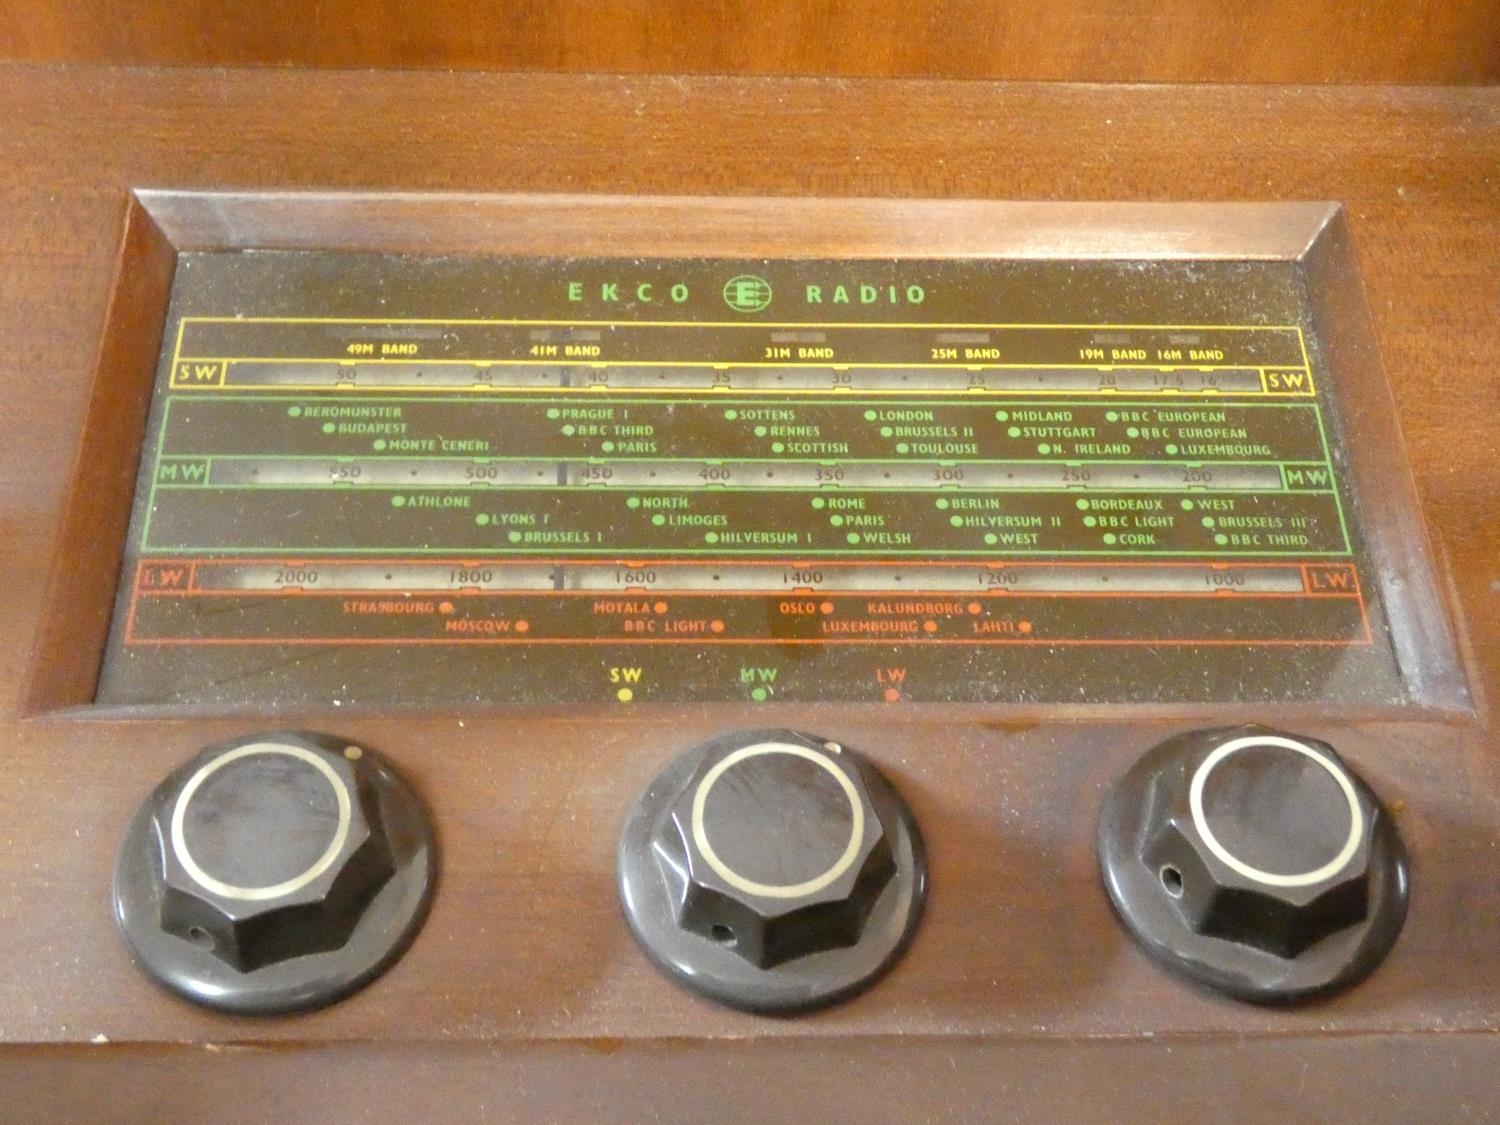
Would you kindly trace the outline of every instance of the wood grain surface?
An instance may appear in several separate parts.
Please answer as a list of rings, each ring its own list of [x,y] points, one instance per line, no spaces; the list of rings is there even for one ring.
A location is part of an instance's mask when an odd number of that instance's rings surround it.
[[[585,72],[965,78],[1131,82],[1353,82],[1476,83],[1500,79],[1500,8],[1490,0],[1157,0],[1138,5],[1098,0],[503,0],[326,0],[310,5],[292,0],[140,0],[134,4],[102,0],[0,0],[0,59],[150,65],[265,65]]]
[[[1009,716],[963,724],[865,709],[787,707],[776,720],[836,734],[876,758],[908,797],[929,839],[935,893],[911,954],[885,982],[852,1003],[804,1020],[772,1021],[721,1011],[668,984],[640,957],[617,913],[612,851],[626,805],[672,751],[730,724],[764,723],[765,711],[677,708],[590,722],[468,714],[396,719],[329,713],[277,717],[277,723],[332,727],[387,753],[435,811],[444,869],[432,916],[411,952],[376,985],[339,1006],[295,1020],[234,1021],[159,994],[131,967],[107,910],[109,867],[126,819],[163,773],[208,741],[246,729],[224,720],[118,722],[15,718],[101,334],[130,188],[293,188],[1153,200],[1343,199],[1428,518],[1450,565],[1481,692],[1500,688],[1500,369],[1500,90],[1128,88],[996,84],[0,67],[0,480],[0,760],[0,1086],[31,1098],[29,1119],[169,1119],[211,1111],[210,1087],[266,1120],[393,1114],[464,1119],[742,1116],[752,1097],[762,1118],[858,1103],[870,1121],[1013,1108],[1015,1116],[1179,1119],[1223,1088],[1248,1115],[1286,1120],[1291,1089],[1328,1117],[1363,1112],[1371,1120],[1500,1115],[1500,1086],[1469,1081],[1500,1063],[1500,779],[1492,736],[1482,724],[1348,723],[1335,714],[1299,726],[1332,739],[1399,812],[1415,865],[1412,918],[1390,961],[1366,984],[1329,1003],[1291,1010],[1246,1009],[1164,977],[1124,936],[1098,883],[1091,840],[1103,791],[1155,739],[1204,712],[1144,721],[1044,723]]]

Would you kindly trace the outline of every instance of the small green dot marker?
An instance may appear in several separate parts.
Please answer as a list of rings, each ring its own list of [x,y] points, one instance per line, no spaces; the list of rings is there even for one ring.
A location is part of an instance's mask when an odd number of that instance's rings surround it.
[[[1174,444],[1169,444],[1165,446],[1165,452],[1169,455],[1176,455],[1178,452],[1178,446]]]
[[[775,442],[772,446],[772,451],[777,454],[784,452],[785,448],[784,444],[780,442]]]
[[[376,439],[373,443],[373,449],[378,452],[386,449],[387,445],[384,439]]]
[[[302,408],[296,405],[289,407],[287,412],[290,417],[296,418],[302,416]]]
[[[562,434],[566,436],[572,436],[576,431],[575,425],[569,424],[565,424],[561,429]]]
[[[768,433],[766,426],[756,426],[754,430],[755,437],[765,437]]]
[[[546,415],[549,420],[557,420],[560,416],[560,410],[555,407],[548,409]]]
[[[1092,516],[1086,516],[1083,520],[1084,525],[1091,528],[1096,526],[1097,522],[1096,518]]]
[[[611,441],[606,441],[601,444],[601,448],[604,453],[613,452],[615,448],[615,443]]]
[[[1216,523],[1215,519],[1212,517],[1203,517],[1201,523],[1206,528],[1213,528]]]
[[[1107,533],[1103,535],[1103,542],[1108,545],[1113,545],[1116,541],[1116,536],[1112,533]]]
[[[984,542],[988,545],[992,546],[998,543],[998,536],[994,533],[986,533],[984,537]]]
[[[1049,455],[1052,451],[1052,447],[1046,443],[1042,443],[1038,445],[1037,450],[1040,455]]]
[[[641,502],[638,497],[629,497],[626,502],[628,507],[632,509],[639,509]]]
[[[1183,499],[1181,502],[1181,508],[1186,511],[1192,511],[1195,507],[1194,501],[1190,499]]]
[[[935,501],[935,506],[940,510],[946,510],[949,506],[949,501],[946,499],[940,498]]]
[[[954,515],[950,517],[950,524],[955,527],[961,527],[965,525],[965,518],[960,515]]]
[[[1127,437],[1134,439],[1139,437],[1139,428],[1132,426],[1126,429]]]
[[[998,421],[1004,422],[1009,420],[1009,413],[1003,409],[995,412],[994,418]]]
[[[851,532],[846,535],[846,541],[852,545],[856,545],[860,543],[862,537],[857,533]]]
[[[652,525],[659,526],[664,526],[666,522],[666,518],[664,514],[658,513],[652,516]]]
[[[1021,428],[1014,426],[1010,426],[1007,431],[1008,436],[1012,438],[1019,438],[1021,435]]]
[[[754,702],[764,702],[768,697],[768,693],[766,689],[762,687],[757,687],[751,690],[751,697]]]
[[[1088,510],[1090,507],[1090,500],[1083,498],[1075,500],[1075,506],[1080,510]]]
[[[1229,540],[1227,536],[1223,534],[1216,534],[1214,540],[1217,545],[1223,546],[1228,544]]]
[[[712,531],[710,531],[705,533],[704,540],[711,544],[718,542],[718,534]]]
[[[878,416],[876,410],[866,410],[864,413],[865,420],[870,421],[875,421]]]
[[[1118,421],[1119,417],[1117,412],[1113,411],[1108,411],[1106,414],[1106,420],[1112,423]]]
[[[842,516],[837,514],[829,516],[829,522],[831,526],[838,527],[843,525],[844,520]]]
[[[404,507],[406,504],[406,497],[401,495],[395,495],[397,496],[392,496],[390,502],[393,507],[400,508]]]
[[[507,536],[510,543],[519,543],[522,538],[522,533],[518,530],[511,530]]]
[[[896,451],[901,454],[906,454],[909,450],[909,445],[906,443],[898,443],[896,447]]]
[[[820,497],[816,497],[811,500],[812,509],[824,509],[826,501]]]
[[[738,411],[732,408],[724,410],[724,418],[732,421],[738,419]]]
[[[336,424],[332,422],[323,423],[322,432],[326,434],[333,434],[336,430]]]
[[[475,523],[479,526],[483,527],[488,525],[490,521],[489,515],[481,513],[475,516]]]

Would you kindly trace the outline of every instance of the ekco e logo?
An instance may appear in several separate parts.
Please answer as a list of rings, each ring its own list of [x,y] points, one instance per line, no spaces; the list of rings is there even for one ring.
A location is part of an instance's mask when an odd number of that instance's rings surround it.
[[[739,275],[726,282],[722,293],[727,305],[736,312],[745,313],[759,312],[769,306],[772,300],[772,290],[770,284],[762,278],[751,275]]]

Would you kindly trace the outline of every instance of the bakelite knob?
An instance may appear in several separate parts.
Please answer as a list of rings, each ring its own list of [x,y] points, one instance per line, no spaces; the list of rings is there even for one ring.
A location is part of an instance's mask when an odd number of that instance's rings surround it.
[[[889,783],[861,756],[836,743],[791,730],[764,730],[734,733],[687,751],[658,776],[631,812],[620,845],[620,888],[627,916],[638,939],[656,962],[693,988],[733,1006],[782,1013],[819,1006],[852,994],[873,980],[901,954],[917,922],[926,888],[925,859],[911,814]]]
[[[1374,969],[1394,944],[1405,917],[1409,884],[1407,856],[1395,826],[1372,791],[1325,742],[1254,726],[1191,732],[1171,738],[1147,754],[1127,773],[1106,802],[1100,822],[1099,856],[1109,894],[1127,927],[1152,955],[1193,980],[1243,999],[1267,1002],[1290,1001],[1352,984]]]
[[[201,1004],[238,1012],[280,1012],[316,1007],[345,995],[378,974],[405,949],[424,915],[433,880],[435,855],[425,817],[412,791],[376,756],[343,740],[313,733],[257,734],[211,747],[166,778],[133,819],[116,862],[115,912],[133,953],[151,977]]]

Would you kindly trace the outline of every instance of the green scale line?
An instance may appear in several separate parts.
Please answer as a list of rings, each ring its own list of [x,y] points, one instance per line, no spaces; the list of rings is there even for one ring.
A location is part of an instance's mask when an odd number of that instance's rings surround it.
[[[1334,489],[1211,489],[1186,485],[1172,489],[1131,488],[1087,489],[1076,486],[1040,486],[1023,489],[969,489],[940,485],[929,488],[881,489],[857,486],[793,487],[728,487],[716,482],[700,486],[559,484],[520,484],[500,486],[479,482],[469,485],[377,484],[352,481],[329,482],[325,484],[156,484],[160,491],[338,491],[345,490],[473,494],[496,496],[514,492],[588,492],[600,494],[650,493],[673,495],[697,492],[731,495],[881,496],[1016,497],[1054,493],[1104,497],[1141,492],[1164,497],[1186,494],[1189,499],[1205,496],[1308,496],[1337,495]]]
[[[1340,482],[1332,462],[1323,413],[1320,404],[1314,403],[1317,413],[1319,435],[1323,446],[1324,462],[1327,466],[1336,508],[1340,522],[1346,549],[1352,551],[1352,544],[1340,492]]]
[[[1244,402],[1219,400],[1227,405],[1244,408],[1314,409],[1323,453],[1322,465],[1329,472],[1330,488],[1325,490],[1294,490],[1283,487],[1273,493],[1266,490],[1218,490],[1185,488],[1174,491],[1229,495],[1312,495],[1333,494],[1346,548],[1341,552],[1290,551],[1284,552],[1239,552],[1229,557],[1306,557],[1351,554],[1347,523],[1338,487],[1339,481],[1331,461],[1325,423],[1320,404],[1316,402]],[[245,491],[261,487],[277,491],[322,491],[352,488],[385,489],[392,492],[413,491],[472,492],[470,489],[409,487],[390,485],[363,485],[347,482],[307,485],[250,486],[172,485],[158,483],[156,469],[164,459],[164,448],[174,394],[164,397],[163,414],[157,440],[147,512],[140,540],[142,550],[164,550],[149,547],[150,524],[158,489],[165,491],[200,489],[219,491]],[[888,464],[905,465],[923,461],[878,458],[710,457],[601,457],[579,456],[572,459],[595,463],[700,461],[712,464],[728,460],[759,461],[776,464]],[[1155,465],[1164,464],[1205,467],[1274,464],[1283,469],[1287,463],[1318,464],[1310,461],[1170,461],[1159,458],[1094,461],[1090,463],[1117,465]],[[328,458],[336,462],[364,459],[336,454],[203,455],[173,453],[171,457],[207,460],[210,473],[215,459],[280,460],[299,460]],[[1064,467],[1085,462],[1063,458],[939,460],[938,464],[950,465],[1021,465],[1050,464]],[[264,394],[250,395],[192,394],[193,400],[230,402],[261,401],[290,402],[305,401],[309,395]],[[789,407],[804,405],[893,408],[891,400],[863,400],[842,396],[834,398],[800,399],[784,404]],[[703,399],[666,396],[645,400],[639,398],[623,399],[602,396],[588,401],[603,404],[638,405],[645,401],[667,404],[705,406]],[[974,491],[974,495],[1022,496],[1039,494],[1074,493],[1087,498],[1090,490],[1046,486],[1014,492],[1003,490],[992,492]],[[346,403],[384,404],[394,402],[435,403],[471,400],[412,396],[339,400]],[[543,485],[539,486],[508,486],[504,489],[494,488],[495,493],[527,490],[571,492],[593,488],[601,492],[614,491],[592,485]],[[727,494],[756,492],[817,494],[840,492],[844,490],[830,489],[717,489]],[[544,404],[545,400],[538,397],[523,398],[512,396],[497,398],[474,396],[471,401],[493,403]],[[1066,406],[1096,408],[1104,404],[1099,401],[1059,400],[1036,404],[1038,409]],[[504,461],[557,460],[555,457],[511,456],[467,459],[476,464]],[[1115,551],[1024,552],[1026,553],[1071,556],[1103,556],[1126,557]],[[936,488],[928,490],[890,490],[895,495],[933,495],[949,491],[962,496],[969,490]],[[976,406],[973,399],[920,400],[920,406]],[[404,461],[455,460],[451,456],[437,454],[429,456],[392,456],[379,459]],[[1157,408],[1161,401],[1134,403],[1110,399],[1107,405],[1114,408]],[[715,409],[733,401],[763,405],[768,401],[764,398],[736,399],[716,397],[713,402]],[[648,486],[632,486],[630,490],[640,492],[659,491],[671,494],[686,491],[679,488],[652,489]],[[1156,557],[1203,554],[1199,552],[1139,552]],[[397,549],[409,553],[449,553],[446,548],[420,549]],[[930,554],[923,550],[902,551],[882,550],[881,555]],[[367,549],[348,548],[343,553],[363,553],[392,550],[387,548]],[[725,555],[733,552],[716,550],[690,551],[686,553]],[[184,552],[223,549],[219,548],[170,548]],[[482,493],[493,486],[476,485],[471,489]],[[494,548],[494,552],[511,553],[512,548]],[[1136,490],[1112,489],[1110,495]],[[994,555],[992,551],[975,551],[979,555]],[[849,493],[868,491],[850,487]],[[247,553],[258,553],[256,549],[246,548]],[[770,552],[750,552],[781,554],[780,549]]]
[[[336,462],[350,462],[362,460],[405,461],[467,461],[475,463],[550,461],[577,461],[603,465],[626,463],[701,463],[718,465],[728,461],[742,461],[766,464],[812,464],[819,465],[874,464],[907,465],[937,463],[947,466],[978,465],[1052,465],[1060,467],[1091,465],[1165,465],[1197,467],[1313,465],[1326,468],[1333,480],[1333,467],[1326,462],[1301,459],[1286,459],[1257,461],[1173,460],[1170,456],[1156,459],[1058,458],[1043,456],[1028,458],[979,458],[923,457],[919,456],[863,458],[838,456],[830,457],[797,457],[781,455],[651,456],[644,457],[585,454],[543,454],[494,456],[478,458],[441,454],[422,456],[372,454],[366,455],[311,453],[287,454],[166,454],[167,460],[324,460]]]
[[[163,450],[171,407],[174,396],[168,393],[163,399],[162,415],[159,426],[153,463],[150,467],[151,477],[147,507],[140,535],[140,550],[148,550],[150,527],[156,504],[158,470],[163,460]]]
[[[548,405],[543,390],[529,396],[472,394],[465,400],[464,391],[432,392],[427,395],[394,395],[375,397],[366,393],[326,391],[224,394],[206,390],[189,395],[195,401],[305,403],[326,396],[328,405],[419,403],[439,405],[471,400],[476,403]],[[602,392],[588,397],[588,403],[635,406],[652,403],[718,408],[726,405],[747,404],[762,408],[770,402],[789,407],[809,405],[858,406],[891,408],[901,400],[884,399],[868,400],[853,390],[836,396],[800,397],[787,401],[745,396],[745,391],[723,392],[712,397],[672,395],[669,391],[645,391],[636,396],[620,397]],[[1239,401],[1236,396],[1267,397],[1267,391],[1218,392],[1211,401],[1234,407],[1276,409],[1307,409],[1316,405],[1313,395],[1302,395],[1303,401],[1283,402]],[[1091,401],[1045,399],[1035,404],[1040,409],[1064,406],[1087,407],[1161,407],[1162,399],[1136,403],[1102,394]],[[995,401],[977,402],[979,390],[967,398],[919,398],[911,405],[924,408],[932,406],[961,406],[990,408],[1000,404]],[[1010,395],[1022,398],[1036,391],[994,391],[986,395]],[[552,405],[576,407],[578,401],[571,397],[559,397]],[[767,388],[761,395],[783,395],[788,392],[783,388]],[[1183,396],[1192,406],[1201,406],[1198,396]]]

